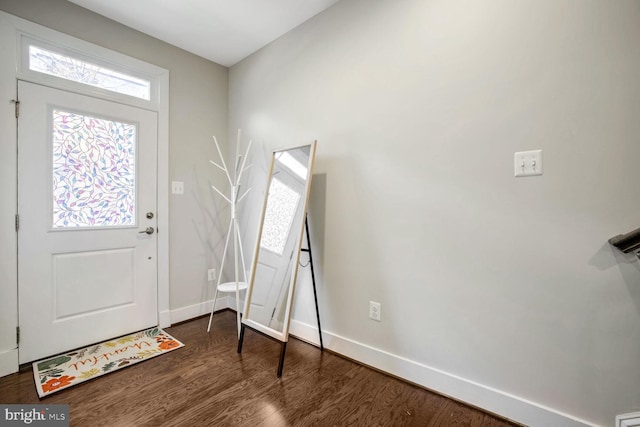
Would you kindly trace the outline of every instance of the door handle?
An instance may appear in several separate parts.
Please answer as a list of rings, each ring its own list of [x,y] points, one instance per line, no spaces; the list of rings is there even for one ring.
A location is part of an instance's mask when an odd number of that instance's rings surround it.
[[[154,233],[155,229],[152,227],[147,227],[145,230],[137,232],[139,233],[137,234],[146,234],[150,235]]]

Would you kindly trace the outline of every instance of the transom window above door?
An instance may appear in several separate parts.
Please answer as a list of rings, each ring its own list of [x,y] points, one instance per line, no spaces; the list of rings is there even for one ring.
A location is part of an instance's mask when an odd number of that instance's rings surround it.
[[[34,45],[29,45],[29,52],[28,61],[30,70],[72,81],[135,97],[146,100],[150,100],[151,81],[123,73],[68,55]]]
[[[18,79],[109,100],[156,111],[161,102],[160,91],[161,80],[166,79],[166,74],[152,65],[99,47],[88,49],[84,44],[62,36],[60,40],[46,40],[23,32],[19,37]]]

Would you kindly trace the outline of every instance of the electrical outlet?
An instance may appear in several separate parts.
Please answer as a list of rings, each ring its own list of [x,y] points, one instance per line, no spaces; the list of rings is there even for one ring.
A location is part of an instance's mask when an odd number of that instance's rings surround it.
[[[208,281],[215,281],[216,279],[216,269],[208,269],[207,273],[208,279]]]
[[[369,312],[369,318],[377,321],[381,321],[381,304],[377,302],[370,301]]]

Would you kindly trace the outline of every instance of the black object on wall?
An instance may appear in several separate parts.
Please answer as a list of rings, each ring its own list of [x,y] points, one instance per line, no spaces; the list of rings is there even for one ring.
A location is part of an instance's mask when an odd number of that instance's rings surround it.
[[[640,228],[639,228],[624,234],[618,235],[609,239],[609,243],[625,253],[631,252],[636,249],[640,249]]]

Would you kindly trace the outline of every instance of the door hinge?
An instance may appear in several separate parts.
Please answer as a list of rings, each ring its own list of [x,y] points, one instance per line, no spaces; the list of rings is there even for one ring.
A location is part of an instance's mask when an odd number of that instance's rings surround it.
[[[21,101],[17,100],[14,99],[10,101],[14,104],[15,110],[15,117],[16,119],[19,118],[20,102]]]
[[[20,223],[20,219],[19,214],[16,214],[15,217],[15,228],[16,232],[19,231]]]
[[[16,328],[16,344],[19,344],[20,342],[20,328],[18,325]]]

